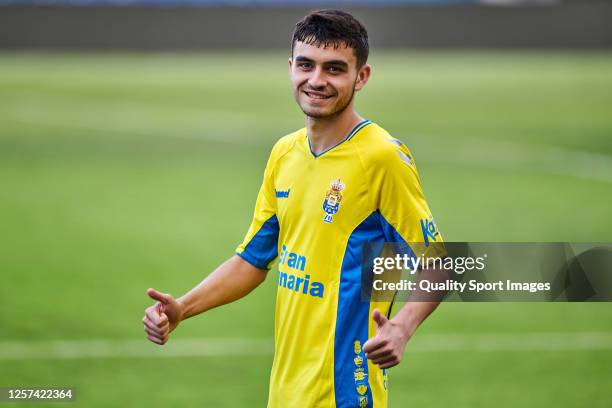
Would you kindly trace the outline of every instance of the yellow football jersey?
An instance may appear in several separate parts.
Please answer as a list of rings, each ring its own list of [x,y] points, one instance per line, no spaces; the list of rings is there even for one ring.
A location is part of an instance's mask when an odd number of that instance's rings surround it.
[[[318,155],[312,153],[305,128],[279,139],[273,148],[264,173],[264,180],[258,195],[253,221],[242,244],[237,248],[237,254],[257,268],[269,268],[278,257],[278,267],[275,327],[275,355],[271,374],[268,408],[387,407],[386,372],[367,360],[361,346],[377,333],[370,314],[376,306],[384,315],[390,312],[390,303],[362,300],[361,259],[364,244],[389,242],[420,243],[440,242],[441,238],[424,197],[413,157],[405,145],[374,123],[367,120],[358,124],[342,142]]]

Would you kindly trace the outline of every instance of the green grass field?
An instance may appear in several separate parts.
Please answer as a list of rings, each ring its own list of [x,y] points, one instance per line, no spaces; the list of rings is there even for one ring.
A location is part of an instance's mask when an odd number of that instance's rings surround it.
[[[247,229],[268,152],[277,138],[303,125],[303,117],[291,97],[284,53],[120,54],[87,54],[1,53],[0,60],[0,258],[1,265],[0,306],[0,386],[74,386],[79,407],[144,406],[265,407],[272,355],[261,351],[237,355],[166,357],[145,339],[140,320],[149,301],[144,291],[151,286],[179,296],[230,255]],[[413,149],[429,204],[448,241],[612,241],[612,53],[494,52],[377,52],[372,55],[373,77],[358,99],[358,112],[387,129]],[[425,352],[418,336],[513,336],[520,347],[524,335],[546,341],[553,335],[612,335],[612,304],[451,303],[442,305],[409,344],[403,364],[390,372],[390,407],[612,407],[612,347],[573,347],[532,350],[497,345],[491,350],[472,349]],[[265,341],[272,337],[275,274],[246,299],[183,323],[172,340],[199,338]],[[32,345],[50,341],[141,340],[137,348],[153,355],[67,358],[29,356]],[[23,356],[7,352],[10,343]]]

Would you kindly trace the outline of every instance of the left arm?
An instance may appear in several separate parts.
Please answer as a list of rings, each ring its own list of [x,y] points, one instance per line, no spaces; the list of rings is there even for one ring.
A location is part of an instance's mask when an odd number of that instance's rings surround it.
[[[366,357],[376,364],[382,369],[389,368],[399,364],[402,358],[406,344],[419,326],[437,307],[440,302],[434,301],[429,302],[413,301],[405,304],[393,318],[388,319],[376,309],[372,312],[372,317],[376,324],[377,335],[365,343],[363,349],[366,353]]]
[[[374,186],[379,186],[379,193],[375,204],[381,215],[386,242],[403,243],[405,247],[410,247],[412,253],[438,257],[440,248],[430,244],[435,243],[442,244],[442,239],[435,225],[423,193],[413,156],[405,145],[396,139],[391,138],[388,145],[375,156],[371,156],[368,168],[372,169],[370,183]],[[410,296],[407,302],[392,319],[388,319],[377,309],[373,309],[372,316],[375,323],[376,334],[362,346],[367,358],[384,369],[392,367],[400,363],[406,344],[421,324],[438,306],[442,298],[416,289]],[[439,270],[426,268],[419,273],[418,280],[433,278],[439,279],[441,275]]]
[[[373,310],[372,317],[376,326],[376,335],[365,343],[363,348],[366,353],[366,357],[383,369],[392,367],[400,363],[403,355],[406,344],[414,334],[417,329],[436,308],[448,293],[442,290],[437,290],[426,292],[420,289],[420,285],[417,285],[417,289],[411,294],[407,302],[396,314],[393,318],[388,319],[376,309]],[[426,280],[433,282],[443,282],[451,277],[448,271],[434,268],[426,268],[420,271],[417,281]]]
[[[393,318],[388,319],[376,309],[373,310],[372,317],[376,326],[376,335],[365,343],[363,349],[366,353],[366,357],[383,369],[392,367],[400,363],[403,355],[406,344],[414,334],[417,329],[436,308],[448,293],[442,290],[437,290],[426,292],[417,288],[410,296],[407,303],[399,310]],[[449,271],[432,268],[425,268],[419,272],[418,281],[425,280],[432,282],[440,282],[450,278]]]

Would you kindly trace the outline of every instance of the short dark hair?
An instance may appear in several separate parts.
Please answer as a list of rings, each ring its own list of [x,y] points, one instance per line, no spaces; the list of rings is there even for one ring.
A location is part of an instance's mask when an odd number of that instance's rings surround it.
[[[291,48],[293,56],[293,50],[297,41],[316,46],[333,46],[335,49],[342,45],[349,47],[353,49],[357,60],[357,67],[359,68],[364,65],[367,61],[369,53],[369,45],[367,32],[363,25],[349,13],[339,10],[326,9],[311,12],[296,24],[292,39]]]

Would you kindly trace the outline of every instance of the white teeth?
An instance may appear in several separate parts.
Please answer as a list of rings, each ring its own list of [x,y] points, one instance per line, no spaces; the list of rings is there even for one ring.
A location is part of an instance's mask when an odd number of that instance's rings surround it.
[[[307,93],[307,94],[310,98],[317,99],[325,99],[328,97],[326,96],[318,95]]]

